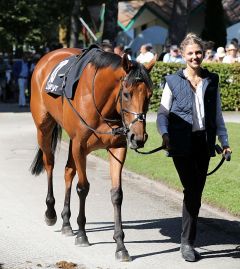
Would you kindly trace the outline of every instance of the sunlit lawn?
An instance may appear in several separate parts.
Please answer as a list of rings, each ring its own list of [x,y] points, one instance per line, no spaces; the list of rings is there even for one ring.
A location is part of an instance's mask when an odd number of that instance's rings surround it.
[[[227,126],[230,138],[230,142],[233,153],[231,162],[225,162],[217,172],[207,178],[207,181],[203,196],[203,201],[216,206],[237,215],[240,215],[240,139],[240,124],[234,123],[228,123]],[[161,181],[172,187],[181,191],[181,186],[171,158],[166,157],[164,151],[150,155],[140,155],[129,149],[128,152],[125,167],[132,171],[146,176],[155,180]],[[156,129],[155,123],[149,123],[147,127],[149,138],[144,148],[144,152],[157,147],[161,145],[161,139]],[[212,170],[217,164],[221,158],[219,155],[211,160],[209,171]],[[94,153],[103,158],[107,158],[106,150],[100,150]]]

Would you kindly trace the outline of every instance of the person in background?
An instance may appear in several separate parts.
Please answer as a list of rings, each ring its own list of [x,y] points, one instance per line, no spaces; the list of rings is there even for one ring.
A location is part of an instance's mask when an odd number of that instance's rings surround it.
[[[184,195],[182,211],[182,222],[181,245],[180,249],[182,257],[187,261],[192,262],[199,260],[201,256],[194,248],[197,230],[197,221],[201,203],[201,198],[205,183],[210,157],[215,156],[215,141],[217,136],[223,148],[223,154],[231,153],[228,140],[228,136],[222,114],[219,88],[219,77],[217,74],[210,72],[206,69],[202,69],[201,64],[203,60],[203,41],[193,33],[188,33],[181,44],[181,50],[183,57],[186,62],[186,68],[180,70],[173,74],[166,76],[166,81],[157,118],[157,128],[162,137],[162,145],[165,147],[173,161],[183,187],[183,191]]]
[[[19,107],[24,107],[26,106],[26,102],[25,91],[27,89],[29,76],[30,72],[28,59],[26,54],[24,52],[22,59],[19,60],[15,62],[13,67],[14,75],[15,79],[17,80],[19,91],[18,103]]]
[[[158,61],[163,61],[163,59],[165,55],[170,53],[170,47],[172,46],[168,45],[164,45],[163,50],[159,56]]]
[[[218,47],[216,53],[214,57],[214,62],[222,63],[223,59],[226,55],[225,50],[223,47]]]
[[[235,45],[236,48],[239,49],[239,42],[237,38],[232,38],[230,43],[234,45]]]
[[[237,47],[233,44],[229,44],[227,47],[227,55],[224,57],[222,62],[225,63],[235,63],[240,62],[240,57],[237,55],[238,51]]]
[[[209,48],[211,49],[207,49],[205,52],[205,53],[204,57],[203,62],[207,63],[212,62],[214,61],[215,53],[213,50],[214,49]]]
[[[140,49],[140,53],[136,59],[137,62],[144,64],[144,63],[148,63],[152,60],[153,60],[155,56],[154,55],[151,51],[152,50],[152,46],[149,44],[145,44],[143,45],[142,45]]]
[[[4,60],[3,55],[0,55],[0,100],[5,101],[6,99],[6,90],[7,80],[6,76],[7,66]]]
[[[180,63],[184,64],[185,63],[183,58],[182,57],[180,53],[180,51],[177,45],[172,45],[170,48],[170,52],[165,54],[163,58],[163,62],[166,63]]]
[[[102,49],[107,52],[113,52],[113,47],[109,40],[103,40],[102,44],[101,45]]]

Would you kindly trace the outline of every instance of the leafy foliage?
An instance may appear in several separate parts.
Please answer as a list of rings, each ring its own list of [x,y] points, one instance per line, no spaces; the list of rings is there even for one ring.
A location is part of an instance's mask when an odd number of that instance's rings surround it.
[[[37,47],[46,43],[53,41],[53,40],[57,42],[58,38],[58,27],[60,23],[67,23],[70,17],[72,6],[72,0],[60,0],[56,1],[48,0],[43,1],[37,0],[14,0],[10,1],[6,0],[0,0],[0,41],[1,39],[0,50],[4,51],[12,49],[13,42],[18,47],[25,45]]]
[[[240,63],[233,64],[211,63],[205,64],[202,65],[210,71],[218,74],[220,78],[220,89],[222,104],[222,109],[225,111],[229,111],[240,110]],[[154,85],[153,95],[151,99],[150,110],[154,111],[158,110],[163,89],[164,85],[164,77],[169,74],[175,73],[178,69],[185,67],[180,64],[169,63],[157,62],[151,72],[151,77],[153,81]]]

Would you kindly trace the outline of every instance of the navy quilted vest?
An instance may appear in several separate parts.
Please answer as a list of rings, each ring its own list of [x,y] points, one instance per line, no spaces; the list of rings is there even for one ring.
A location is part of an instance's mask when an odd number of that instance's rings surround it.
[[[180,70],[176,73],[171,75],[166,76],[166,80],[173,95],[173,99],[172,104],[169,115],[169,123],[168,130],[170,141],[171,149],[169,152],[171,156],[182,155],[186,155],[191,153],[191,141],[192,125],[193,121],[192,116],[193,96],[193,92],[190,85],[188,81],[185,77],[182,70]],[[217,74],[211,73],[206,69],[202,69],[203,87],[206,88],[204,99],[205,120],[206,134],[207,143],[210,156],[215,156],[216,128],[216,99],[217,95],[218,83],[219,79]]]

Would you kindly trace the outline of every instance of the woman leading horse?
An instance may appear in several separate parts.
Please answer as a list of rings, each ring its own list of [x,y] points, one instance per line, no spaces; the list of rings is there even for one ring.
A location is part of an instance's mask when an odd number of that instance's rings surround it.
[[[54,154],[61,129],[64,128],[70,138],[68,158],[65,170],[65,197],[63,210],[61,215],[63,220],[62,234],[73,234],[70,222],[70,202],[72,182],[77,171],[78,176],[77,191],[80,200],[79,213],[77,220],[79,228],[76,239],[76,244],[83,246],[89,245],[85,229],[86,220],[85,213],[85,201],[89,191],[89,184],[86,173],[86,156],[92,151],[102,148],[108,149],[110,162],[110,173],[112,181],[111,198],[114,209],[114,239],[117,244],[115,259],[122,261],[132,260],[124,244],[124,233],[122,229],[121,209],[122,199],[122,191],[121,174],[126,155],[127,145],[133,149],[142,148],[147,139],[145,118],[152,91],[152,84],[149,73],[154,64],[154,60],[146,67],[135,62],[129,61],[126,54],[122,58],[112,53],[100,51],[91,59],[84,69],[78,81],[74,85],[72,98],[67,98],[64,88],[62,96],[57,96],[46,92],[46,83],[53,69],[66,58],[81,54],[81,50],[73,49],[60,49],[47,54],[37,64],[32,77],[31,86],[32,90],[30,107],[37,130],[37,136],[39,149],[31,167],[32,174],[37,175],[46,169],[48,184],[48,190],[46,200],[47,209],[45,213],[45,219],[48,226],[56,223],[57,217],[54,206],[55,202],[53,187]],[[70,68],[67,72],[71,72]]]

